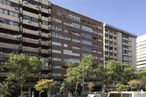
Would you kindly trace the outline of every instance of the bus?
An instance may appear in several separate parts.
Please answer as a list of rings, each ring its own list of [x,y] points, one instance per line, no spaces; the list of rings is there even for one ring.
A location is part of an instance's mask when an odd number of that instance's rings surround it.
[[[110,92],[108,93],[108,97],[146,97],[146,92],[140,91],[142,92],[138,92],[128,91],[123,91],[119,92],[115,91],[114,92]]]

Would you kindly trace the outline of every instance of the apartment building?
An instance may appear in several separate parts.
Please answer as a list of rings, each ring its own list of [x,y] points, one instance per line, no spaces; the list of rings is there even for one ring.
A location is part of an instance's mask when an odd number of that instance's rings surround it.
[[[137,68],[138,70],[142,70],[142,69],[146,68],[146,33],[145,35],[139,36],[136,41],[136,62]]]
[[[133,34],[123,30],[115,27],[108,24],[104,24],[104,37],[103,35],[104,39],[104,61],[105,65],[109,60],[117,60],[129,66],[135,65],[136,63],[136,40],[137,36]]]
[[[59,80],[63,80],[61,79],[65,77],[64,76],[66,67],[65,64],[67,62],[71,62],[80,63],[80,59],[85,56],[89,54],[93,55],[94,58],[101,64],[103,64],[103,24],[100,22],[87,17],[74,12],[64,8],[58,6],[54,4],[51,5],[52,11],[52,15],[51,13],[52,21],[52,29],[51,34],[52,32],[52,39],[51,37],[52,44],[51,48],[52,52],[51,56],[52,60],[51,65],[52,66],[51,73],[52,73],[51,78]]]
[[[50,40],[51,34],[50,35],[51,29],[51,3],[46,0],[0,0],[0,62],[4,62],[8,58],[8,54],[12,53],[16,54],[23,53],[30,56],[40,56],[44,59],[45,63],[45,64],[42,69],[42,73],[41,77],[44,78],[49,78],[49,70],[48,66],[49,60],[49,50],[51,42]],[[6,72],[0,72],[0,80],[3,80],[6,75]],[[33,82],[34,81],[31,82],[26,84],[26,86],[31,86]],[[35,79],[38,80],[38,78]]]
[[[92,19],[87,17],[68,10],[60,7],[56,5],[52,4],[46,0],[0,0],[0,62],[4,62],[8,58],[8,54],[12,53],[16,54],[23,53],[30,56],[40,56],[44,59],[46,64],[43,66],[42,71],[41,78],[49,78],[53,79],[57,81],[61,81],[64,79],[66,67],[65,64],[67,62],[72,62],[79,63],[81,58],[91,53],[99,62],[99,63],[103,64],[103,27],[101,22]],[[6,76],[6,72],[0,72],[0,76],[1,78]]]
[[[118,28],[112,26],[90,18],[86,16],[77,13],[61,7],[51,3],[47,0],[0,0],[0,62],[4,62],[8,58],[8,54],[12,53],[16,54],[23,53],[30,56],[40,56],[44,59],[45,63],[43,67],[42,66],[42,71],[41,78],[53,79],[58,82],[63,81],[65,76],[66,68],[66,62],[71,62],[80,63],[81,58],[89,54],[93,55],[94,58],[102,65],[108,61],[113,59],[115,60],[119,60],[124,63],[131,66],[131,65],[135,64],[135,47],[136,49],[135,42],[136,36],[128,32],[122,30]],[[6,75],[6,72],[0,72],[0,80],[3,80]],[[30,86],[33,84],[29,84],[26,86]],[[100,87],[102,85],[99,83]],[[38,78],[35,79],[38,80]]]

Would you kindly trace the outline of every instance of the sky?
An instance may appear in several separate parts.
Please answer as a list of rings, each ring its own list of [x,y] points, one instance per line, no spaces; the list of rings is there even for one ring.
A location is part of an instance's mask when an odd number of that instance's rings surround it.
[[[106,23],[119,28],[125,30],[138,36],[140,36],[144,34],[146,34],[146,0],[50,0],[51,2],[64,8],[66,8],[73,11],[89,17]]]

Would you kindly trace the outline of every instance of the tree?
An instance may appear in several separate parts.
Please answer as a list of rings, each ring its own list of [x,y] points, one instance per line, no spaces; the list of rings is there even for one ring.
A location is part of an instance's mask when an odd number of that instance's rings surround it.
[[[65,82],[64,80],[64,85],[68,85],[72,88],[66,87],[64,87],[70,89],[67,91],[73,93],[73,90],[76,90],[75,91],[75,96],[78,88],[78,86],[81,81],[82,77],[81,73],[81,69],[79,67],[79,65],[78,67],[75,63],[69,62],[71,63],[67,63],[66,77]],[[74,89],[74,85],[75,87],[75,89]]]
[[[119,91],[127,91],[129,89],[129,85],[126,85],[119,83],[117,84],[116,85],[116,90]]]
[[[131,81],[129,80],[137,79],[138,76],[137,75],[135,67],[130,66],[126,66],[125,65],[123,74],[121,78],[121,83],[124,84],[129,84],[127,82]]]
[[[83,58],[81,60],[80,64],[78,65],[74,63],[67,63],[67,67],[66,76],[65,82],[66,82],[72,85],[74,82],[75,86],[74,84],[75,88],[75,96],[76,94],[79,86],[82,82],[82,89],[84,92],[84,81],[86,77],[90,78],[88,77],[92,78],[98,75],[99,77],[99,74],[96,74],[100,71],[98,62],[96,62],[96,61],[93,57],[92,55],[88,55]]]
[[[128,83],[130,86],[132,90],[140,90],[144,84],[145,83],[141,80],[133,79],[135,80],[130,80]]]
[[[90,94],[93,89],[94,87],[95,86],[93,82],[88,82],[89,93],[90,91]]]
[[[12,92],[13,92],[14,87],[12,83],[13,82],[7,81],[3,81],[5,82],[0,83],[0,97],[10,97]]]
[[[6,64],[7,64],[8,73],[7,80],[10,80],[18,82],[19,85],[20,83],[21,91],[21,97],[22,97],[22,92],[24,83],[31,77],[36,74],[40,71],[43,64],[44,63],[42,59],[40,59],[37,57],[32,56],[32,57],[27,56],[23,54],[17,55],[11,54],[10,53],[9,58]]]
[[[124,69],[125,65],[117,61],[112,60],[110,61],[105,65],[105,66],[106,75],[105,73],[106,78],[105,82],[106,81],[105,83],[111,85],[111,84],[115,87],[116,84],[121,81],[122,77],[123,77]]]
[[[41,93],[46,91],[47,93],[47,97],[50,97],[51,91],[55,84],[55,82],[53,80],[43,79],[39,81],[38,81],[36,85],[35,84],[35,89]]]

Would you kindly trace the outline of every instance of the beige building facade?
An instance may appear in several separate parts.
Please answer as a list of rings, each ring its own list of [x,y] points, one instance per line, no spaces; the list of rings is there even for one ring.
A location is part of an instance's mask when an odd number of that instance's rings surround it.
[[[132,66],[136,64],[136,38],[137,36],[133,34],[123,30],[115,27],[108,24],[104,24],[104,32],[103,30],[104,36],[103,35],[104,39],[104,61],[105,65],[109,60],[116,60],[121,62],[129,66]]]

